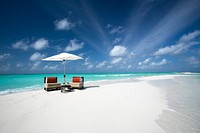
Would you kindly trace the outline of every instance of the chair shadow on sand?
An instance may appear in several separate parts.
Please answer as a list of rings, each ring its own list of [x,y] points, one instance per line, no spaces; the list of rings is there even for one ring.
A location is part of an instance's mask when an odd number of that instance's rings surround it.
[[[86,86],[82,89],[80,90],[85,90],[90,88],[94,88],[99,87],[101,86]]]
[[[84,90],[92,88],[101,87],[99,86],[86,86],[83,88],[77,90]],[[73,92],[77,89],[67,89],[61,92],[65,93],[70,92]],[[52,90],[48,90],[48,92],[57,91],[61,91],[61,89],[56,89]]]

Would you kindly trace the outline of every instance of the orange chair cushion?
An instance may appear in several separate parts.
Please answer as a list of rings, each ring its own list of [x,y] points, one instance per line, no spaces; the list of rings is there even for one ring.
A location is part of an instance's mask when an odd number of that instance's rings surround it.
[[[47,77],[47,83],[57,83],[57,77]]]
[[[79,77],[73,77],[72,82],[76,82],[77,83],[81,82],[81,78]]]

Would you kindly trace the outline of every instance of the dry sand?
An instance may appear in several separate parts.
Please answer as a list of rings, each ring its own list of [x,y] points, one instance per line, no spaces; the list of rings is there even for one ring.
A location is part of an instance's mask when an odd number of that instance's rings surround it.
[[[63,132],[70,133],[146,133],[161,133],[165,131],[157,125],[156,121],[162,113],[162,111],[167,109],[167,105],[165,97],[165,93],[158,88],[148,83],[150,81],[155,80],[159,82],[159,79],[164,79],[173,78],[170,76],[160,76],[156,77],[140,78],[135,82],[130,82],[132,81],[121,83],[109,84],[97,86],[86,84],[87,88],[83,90],[75,90],[74,92],[66,93],[62,93],[58,91],[47,92],[43,90],[17,93],[0,96],[0,133],[59,133]]]

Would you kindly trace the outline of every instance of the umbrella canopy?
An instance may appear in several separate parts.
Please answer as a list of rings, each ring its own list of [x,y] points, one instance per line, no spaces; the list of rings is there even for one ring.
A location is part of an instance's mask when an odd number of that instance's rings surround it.
[[[63,61],[64,65],[64,85],[66,81],[65,70],[65,61],[68,60],[73,60],[84,59],[81,57],[73,54],[67,53],[62,53],[52,56],[42,59],[44,61]]]
[[[74,60],[83,59],[83,58],[73,54],[67,53],[60,53],[60,54],[52,56],[42,59],[44,61],[59,61]]]

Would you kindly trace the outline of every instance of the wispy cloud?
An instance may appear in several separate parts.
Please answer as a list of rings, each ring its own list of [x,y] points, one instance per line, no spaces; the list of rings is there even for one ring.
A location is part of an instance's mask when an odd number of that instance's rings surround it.
[[[127,21],[126,26],[126,30],[124,36],[125,34],[122,44],[124,45],[128,45],[128,44],[133,42],[133,38],[138,35],[138,32],[142,30],[139,28],[143,28],[143,25],[142,24],[146,17],[146,16],[151,10],[155,5],[151,3],[153,3],[156,1],[152,1],[148,0],[146,1],[141,1],[141,4],[138,5],[137,8],[134,8],[131,14],[129,19]]]
[[[16,49],[20,49],[26,51],[31,48],[35,49],[36,50],[42,50],[48,47],[49,47],[49,42],[48,40],[44,38],[40,38],[40,39],[35,40],[37,41],[33,41],[30,39],[23,39],[19,41],[16,41],[18,42],[12,44],[12,48]]]
[[[153,58],[149,58],[145,59],[143,62],[139,62],[138,65],[141,66],[148,64],[152,59]]]
[[[39,61],[45,57],[46,57],[45,54],[42,54],[38,52],[35,52],[35,53],[31,55],[29,59],[31,60],[29,61]]]
[[[119,27],[115,27],[111,29],[109,33],[112,34],[119,34],[123,32],[124,30],[125,29],[121,26],[117,26]]]
[[[128,54],[128,58],[133,58],[137,55],[133,52],[131,52]]]
[[[133,65],[128,65],[127,69],[130,69],[132,66]]]
[[[167,62],[167,60],[165,59],[163,59],[159,62],[151,62],[150,65],[151,66],[153,67],[165,65]]]
[[[10,70],[11,68],[11,64],[9,63],[7,64],[1,65],[0,67],[0,71],[1,71],[5,72]]]
[[[28,50],[29,46],[28,45],[28,41],[26,40],[21,40],[19,41],[15,42],[17,43],[12,44],[12,48],[17,49],[26,50],[24,51]]]
[[[32,64],[31,65],[31,71],[38,70],[38,69],[41,70],[40,67],[41,61],[37,61]]]
[[[23,67],[25,65],[22,63],[17,63],[16,66],[18,68]]]
[[[107,61],[102,61],[104,62],[100,62],[100,63],[96,65],[96,68],[101,68],[107,64]]]
[[[151,29],[151,30],[133,49],[138,52],[136,53],[141,53],[145,50],[143,49],[150,50],[151,50],[155,48],[155,46],[157,46],[164,42],[171,37],[175,35],[174,34],[180,31],[185,27],[189,26],[195,20],[200,17],[200,14],[198,13],[197,13],[200,7],[200,1],[192,0],[190,1],[179,1],[159,23]]]
[[[117,44],[117,43],[121,42],[122,38],[121,37],[117,37],[113,40],[113,44]]]
[[[193,56],[191,57],[189,57],[185,59],[186,62],[190,65],[191,65],[195,66],[200,64],[200,59],[196,58],[198,57]]]
[[[188,42],[192,41],[198,37],[200,36],[200,30],[195,30],[195,31],[184,35],[180,38],[179,42]]]
[[[75,24],[71,22],[66,18],[60,20],[56,20],[54,23],[57,31],[58,30],[68,30],[72,29],[75,25]]]
[[[71,51],[75,51],[83,48],[84,42],[80,42],[79,40],[75,39],[71,40],[70,40],[69,44],[65,49],[65,51],[70,52]]]
[[[121,60],[122,62],[122,58],[120,57],[112,59],[111,64],[116,64],[120,62]]]
[[[148,58],[143,61],[138,63],[138,67],[136,68],[142,69],[153,68],[160,67],[168,63],[169,62],[165,59],[160,60],[162,61],[158,61],[156,62],[152,60],[154,59],[150,58]]]
[[[45,65],[44,68],[44,70],[57,70],[59,65]]]
[[[108,29],[112,28],[113,26],[111,24],[107,24],[106,27]]]
[[[87,57],[85,60],[84,66],[85,65],[86,66],[88,70],[93,68],[95,66],[91,63],[90,58],[91,57]]]
[[[9,53],[5,53],[1,55],[0,56],[0,60],[4,60],[7,59],[11,57],[11,54]]]
[[[184,35],[183,35],[176,44],[169,46],[163,47],[165,48],[160,48],[159,50],[154,53],[154,55],[158,55],[173,54],[178,54],[188,50],[188,49],[194,45],[199,44],[200,44],[200,42],[195,41],[196,38],[200,36],[200,31],[198,30],[195,31]]]
[[[47,39],[41,38],[37,40],[31,45],[35,50],[41,50],[46,48],[50,46],[48,45],[49,43]]]
[[[87,2],[87,1],[82,0],[83,7],[86,14],[85,15],[87,16],[88,20],[87,24],[90,28],[94,28],[92,29],[96,31],[94,32],[98,37],[99,39],[100,37],[101,45],[103,44],[105,46],[106,46],[110,43],[109,39],[106,34],[100,23],[100,20],[99,22],[98,18]]]

